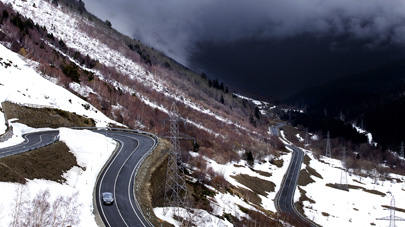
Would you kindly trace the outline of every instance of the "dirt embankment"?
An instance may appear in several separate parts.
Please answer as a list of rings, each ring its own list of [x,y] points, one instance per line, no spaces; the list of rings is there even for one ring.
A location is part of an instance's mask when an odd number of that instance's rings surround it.
[[[78,166],[76,158],[69,150],[65,143],[59,141],[51,145],[28,152],[7,157],[0,159],[0,181],[7,182],[14,182],[25,183],[27,179],[45,179],[62,183],[66,180],[61,176],[74,166]]]
[[[155,207],[163,206],[164,200],[164,191],[166,176],[167,156],[167,152],[169,148],[169,142],[160,139],[160,142],[156,149],[147,157],[139,169],[136,180],[135,190],[137,190],[137,196],[141,207],[144,213],[153,224],[155,226],[171,226],[170,224],[161,222],[154,214],[152,209]]]
[[[45,108],[33,108],[22,106],[8,102],[3,102],[2,105],[8,119],[17,118],[19,123],[25,124],[31,127],[36,128],[48,128],[71,127],[94,127],[95,123],[93,119],[91,119],[69,112],[57,109]]]

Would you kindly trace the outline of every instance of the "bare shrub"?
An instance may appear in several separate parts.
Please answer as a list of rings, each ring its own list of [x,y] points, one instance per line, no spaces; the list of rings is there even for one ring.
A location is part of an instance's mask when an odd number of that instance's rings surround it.
[[[52,204],[49,202],[51,195],[48,189],[41,191],[34,197],[32,201],[29,201],[27,197],[29,196],[26,192],[26,186],[22,185],[18,185],[16,192],[16,196],[14,202],[15,204],[12,219],[10,226],[16,227],[19,226],[49,226],[53,227],[62,226],[70,226],[79,224],[79,209],[81,205],[78,203],[77,198],[78,193],[76,193],[71,196],[58,196]]]
[[[279,150],[285,149],[285,146],[279,138],[280,137],[274,136],[276,135],[271,135],[270,140],[270,145]]]

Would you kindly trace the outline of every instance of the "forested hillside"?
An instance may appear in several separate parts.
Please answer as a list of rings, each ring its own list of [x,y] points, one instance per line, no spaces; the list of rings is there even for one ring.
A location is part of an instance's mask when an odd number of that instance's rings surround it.
[[[339,119],[342,112],[345,121],[350,122],[363,127],[372,133],[374,140],[385,148],[389,148],[394,150],[398,150],[400,144],[405,138],[405,132],[398,126],[405,125],[405,121],[403,117],[405,113],[404,105],[405,99],[405,58],[380,67],[353,75],[346,76],[325,85],[305,90],[287,99],[288,103],[297,105],[303,108],[305,105],[308,115],[320,116]]]

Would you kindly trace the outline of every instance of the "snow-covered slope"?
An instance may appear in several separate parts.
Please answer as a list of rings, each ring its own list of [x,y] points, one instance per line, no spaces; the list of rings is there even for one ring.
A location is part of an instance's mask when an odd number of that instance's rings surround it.
[[[34,63],[9,50],[4,46],[0,44],[0,102],[8,101],[24,105],[43,107],[49,107],[63,110],[71,112],[94,119],[98,127],[104,127],[111,123],[118,124],[120,123],[113,121],[97,110],[88,103],[65,89],[44,78],[33,69]],[[0,130],[4,128],[4,124],[2,124]]]
[[[98,39],[88,35],[87,31],[95,27],[94,23],[80,16],[68,12],[64,5],[55,6],[49,2],[40,0],[0,0],[6,3],[11,4],[15,10],[23,15],[32,19],[36,23],[47,28],[55,37],[64,41],[68,47],[72,48],[94,59],[107,66],[112,66],[119,72],[139,82],[155,91],[163,94],[183,104],[193,110],[207,115],[227,124],[232,125],[249,133],[255,133],[242,126],[236,122],[232,122],[227,118],[216,113],[193,101],[182,91],[168,84],[164,79],[167,75],[157,75],[147,70],[117,50]],[[102,80],[106,80],[117,88],[123,91],[136,94],[146,104],[163,112],[168,113],[168,109],[145,95],[140,93],[136,89],[127,86],[118,81],[113,80],[94,70],[85,69],[94,73]],[[214,129],[209,129],[202,125],[195,119],[187,119],[188,123],[192,124],[199,128],[208,132],[213,133]],[[220,134],[214,133],[217,137]],[[78,67],[83,67],[79,63]]]
[[[315,159],[310,151],[305,152],[312,159],[308,165],[314,169],[321,175],[323,179],[312,176],[312,178],[315,182],[302,187],[307,193],[306,194],[309,198],[315,201],[315,203],[304,201],[304,206],[305,215],[310,219],[323,226],[384,226],[388,226],[389,222],[375,219],[390,216],[390,211],[382,206],[389,206],[393,195],[396,202],[395,207],[405,210],[405,177],[400,175],[390,174],[386,176],[386,179],[376,178],[369,176],[361,176],[350,173],[347,174],[347,180],[348,184],[359,189],[351,188],[347,191],[333,188],[325,185],[330,184],[340,183],[341,179],[343,165],[340,160],[326,158],[324,157],[319,160]],[[298,201],[301,193],[297,189],[294,201]],[[405,218],[405,212],[396,212],[396,216]],[[305,169],[307,165],[303,164],[302,168]],[[396,226],[401,226],[399,222]]]
[[[49,190],[51,195],[50,204],[59,196],[63,196],[69,198],[76,193],[78,193],[76,198],[79,203],[78,211],[80,220],[78,226],[97,226],[93,212],[93,190],[97,176],[105,162],[106,162],[115,148],[116,142],[100,134],[88,131],[82,131],[60,128],[60,140],[64,142],[70,149],[70,150],[76,157],[78,164],[86,169],[74,167],[63,175],[67,182],[62,184],[52,181],[38,179],[30,180],[25,184],[24,200],[31,201],[40,191]],[[1,213],[0,226],[8,226],[11,222],[14,209],[9,209],[15,206],[15,199],[19,184],[14,183],[0,182],[0,194],[8,196],[3,196],[0,202]],[[86,137],[86,140],[81,139]]]
[[[60,140],[66,143],[72,153],[76,156],[78,164],[86,170],[75,167],[63,175],[68,180],[62,184],[45,180],[37,179],[30,181],[26,184],[26,188],[25,199],[29,201],[40,191],[49,189],[51,193],[51,200],[53,200],[58,196],[64,196],[69,197],[78,192],[78,201],[82,204],[79,208],[80,220],[79,226],[97,226],[92,211],[93,211],[92,194],[97,175],[106,161],[110,156],[116,145],[114,141],[100,134],[87,131],[79,131],[63,128],[60,129]],[[106,126],[110,123],[118,124],[90,106],[88,110],[82,105],[89,105],[89,104],[65,89],[56,85],[39,75],[32,67],[27,64],[33,64],[0,44],[0,102],[8,101],[25,105],[39,107],[43,106],[57,108],[93,118],[96,122],[98,126]],[[0,226],[6,226],[10,225],[13,209],[7,209],[13,207],[14,199],[19,184],[0,182],[0,194],[9,196],[3,196],[0,202],[1,213]],[[0,147],[6,146],[18,143],[22,141],[21,134],[34,131],[45,130],[43,129],[33,129],[19,123],[12,123],[14,130],[14,136],[8,141],[4,143],[0,143]],[[5,129],[4,115],[0,113],[1,133],[3,133]]]

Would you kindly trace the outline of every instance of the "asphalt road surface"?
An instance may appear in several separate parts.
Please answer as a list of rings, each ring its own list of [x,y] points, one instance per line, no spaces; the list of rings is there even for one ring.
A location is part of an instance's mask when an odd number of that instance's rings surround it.
[[[45,146],[54,142],[56,138],[59,134],[59,130],[52,130],[48,131],[45,131],[26,134],[22,135],[22,136],[25,140],[24,142],[13,146],[0,149],[0,158],[1,158],[21,153],[36,149]]]
[[[301,167],[303,161],[304,153],[301,149],[292,145],[286,145],[286,147],[290,148],[293,152],[291,160],[288,168],[279,191],[275,199],[275,204],[276,208],[279,212],[288,214],[304,226],[318,226],[313,223],[307,219],[297,211],[294,205],[294,196],[297,186],[297,184]],[[279,128],[283,127],[286,124],[279,123],[275,126],[271,126],[270,130],[271,134],[279,136]]]
[[[155,144],[155,140],[149,136],[127,132],[117,131],[99,131],[99,133],[105,134],[119,143],[119,146],[108,162],[107,162],[102,171],[96,185],[96,200],[97,208],[103,221],[106,226],[116,227],[133,226],[149,226],[147,222],[138,207],[134,191],[134,183],[136,168],[139,164],[139,162],[148,151],[153,148]],[[103,205],[101,198],[101,192],[112,192],[114,195],[114,201],[113,205]]]

